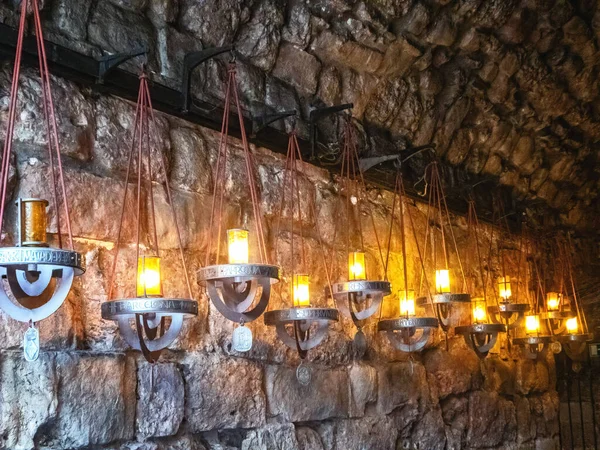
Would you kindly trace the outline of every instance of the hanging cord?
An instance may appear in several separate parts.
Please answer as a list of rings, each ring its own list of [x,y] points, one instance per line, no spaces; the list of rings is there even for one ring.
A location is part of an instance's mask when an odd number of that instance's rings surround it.
[[[268,255],[264,232],[263,220],[260,209],[259,193],[255,178],[256,168],[247,138],[243,116],[237,88],[236,71],[235,61],[233,59],[229,66],[222,123],[217,160],[214,172],[213,197],[211,209],[209,232],[209,240],[206,258],[206,265],[209,265],[212,248],[212,238],[216,238],[217,245],[216,252],[216,264],[219,264],[225,187],[228,158],[230,109],[232,100],[235,104],[236,112],[238,117],[245,163],[245,169],[255,222],[255,227],[258,243],[260,263],[268,264]]]
[[[61,216],[60,207],[56,177],[60,183],[70,249],[74,249],[69,209],[62,165],[54,105],[51,93],[50,79],[38,5],[38,0],[31,0],[30,2],[22,1],[21,12],[11,90],[6,139],[4,145],[0,175],[0,181],[2,188],[0,211],[0,231],[2,230],[7,192],[8,181],[10,169],[10,156],[12,152],[12,147],[16,118],[20,72],[28,3],[32,6],[38,53],[38,58],[42,90],[42,102],[47,131],[47,142],[50,164],[50,178],[52,182],[53,197],[55,206],[57,222],[58,247],[62,249]],[[55,168],[53,151],[55,152],[58,165],[58,175]]]
[[[569,275],[569,279],[572,291],[577,314],[579,320],[582,325],[582,329],[583,333],[588,333],[588,326],[586,318],[584,313],[582,310],[582,305],[580,305],[580,300],[577,291],[573,274],[573,265],[572,256],[574,251],[573,246],[571,239],[570,234],[567,234],[568,243],[563,241],[563,246],[567,271]]]
[[[470,236],[474,237],[475,242],[475,246],[481,280],[483,284],[483,295],[484,301],[487,306],[487,286],[486,286],[483,262],[481,255],[479,241],[479,225],[478,216],[476,210],[475,203],[474,199],[470,199],[468,206],[468,227]],[[496,302],[499,307],[498,300],[497,302]]]
[[[153,196],[151,160],[151,145],[150,130],[156,131],[156,119],[153,112],[146,72],[142,70],[132,137],[132,141],[129,154],[125,185],[116,244],[116,252],[111,271],[108,299],[113,300],[114,283],[117,264],[122,242],[122,233],[125,217],[125,212],[129,183],[135,158],[137,171],[136,214],[136,267],[139,260],[141,248],[140,243],[142,209],[141,193],[144,165],[144,150],[146,154],[151,212],[149,217],[153,228],[152,232],[153,248],[159,257],[159,249]],[[181,235],[168,178],[163,152],[159,148],[161,170],[164,175],[167,198],[172,214],[178,240],[180,257],[190,299],[193,297],[187,266],[184,255]],[[153,122],[151,129],[149,121]],[[137,276],[136,281],[136,293],[137,291]],[[137,158],[133,157],[137,152]]]

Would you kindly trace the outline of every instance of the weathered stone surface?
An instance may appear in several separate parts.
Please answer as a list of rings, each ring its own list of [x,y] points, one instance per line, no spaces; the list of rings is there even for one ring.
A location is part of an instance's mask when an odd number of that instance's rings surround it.
[[[138,370],[138,391],[139,400],[137,404],[136,423],[137,435],[143,438],[170,436],[176,434],[183,419],[185,396],[182,376],[176,366],[172,364],[141,364]]]
[[[221,46],[231,42],[237,31],[240,24],[248,20],[248,11],[241,0],[210,0],[200,4],[195,0],[181,0],[180,4],[179,23],[183,29],[194,34],[201,40],[203,45],[208,46]],[[208,16],[212,20],[205,20]]]
[[[149,21],[144,17],[132,11],[116,6],[108,0],[100,0],[92,12],[88,25],[88,38],[90,43],[98,46],[105,51],[114,52],[129,52],[133,49],[148,48],[149,55],[153,55],[153,51],[155,47],[153,30]]]
[[[236,38],[236,49],[243,55],[249,57],[253,64],[266,71],[270,71],[275,63],[277,50],[281,36],[281,29],[284,19],[282,4],[274,0],[261,0],[253,11],[249,22],[242,26]]]
[[[289,83],[297,89],[300,93],[307,94],[314,94],[317,88],[318,77],[321,65],[315,57],[293,45],[285,44],[280,48],[276,64],[273,70],[273,75]]]
[[[61,152],[66,155],[84,161],[89,160],[94,140],[94,102],[83,96],[81,92],[73,84],[62,79],[54,78],[52,85],[52,92],[57,122],[57,128]],[[37,152],[47,158],[47,131],[42,100],[42,87],[41,80],[36,72],[26,68],[22,73],[17,106],[18,114],[14,132],[14,142],[31,145],[38,147]],[[6,105],[6,109],[0,107],[0,138],[5,139],[8,116],[9,90],[0,90],[0,105]],[[0,73],[0,85],[9,87],[11,72],[3,69]]]
[[[323,443],[324,450],[336,450],[340,449],[355,450],[370,449],[395,450],[398,431],[395,426],[393,419],[387,416],[381,417],[367,417],[355,420],[343,420],[321,424],[317,427]]]
[[[135,120],[135,105],[113,97],[105,97],[96,103],[96,132],[92,155],[98,170],[106,171],[118,176],[124,176],[127,170],[130,150],[132,146]],[[156,116],[155,125],[150,125],[151,149],[152,180],[164,180],[164,173],[160,160],[161,156],[165,158],[167,174],[170,170],[169,157],[170,151],[169,124],[162,116]],[[132,165],[137,168],[137,152]],[[147,167],[144,171],[144,180],[148,180]],[[147,154],[144,145],[144,151],[143,156]],[[132,169],[132,173],[137,175],[136,171]],[[136,149],[138,139],[136,137]]]
[[[282,34],[283,39],[302,48],[305,48],[309,42],[311,31],[310,12],[303,1],[293,1],[287,9],[287,15]]]
[[[190,430],[195,433],[217,429],[262,427],[265,423],[266,403],[263,391],[263,379],[260,367],[251,362],[237,358],[222,358],[215,354],[189,354],[182,363],[182,371],[185,382],[186,403],[185,408],[185,417]]]
[[[424,355],[423,363],[427,372],[435,377],[435,382],[441,400],[451,394],[459,394],[479,387],[482,381],[479,360],[473,351],[467,348],[462,339],[455,339],[450,341],[450,346],[449,353],[440,348],[434,349]],[[456,364],[451,361],[461,361],[461,364]]]
[[[37,445],[41,448],[72,448],[103,445],[115,441],[133,438],[136,396],[135,391],[135,363],[130,357],[107,355],[82,356],[70,354],[57,354],[54,359],[54,372],[52,382],[56,387],[55,396],[56,409],[51,419],[37,434]]]
[[[471,447],[484,447],[496,446],[504,442],[511,442],[515,440],[517,428],[516,419],[516,413],[514,404],[501,398],[496,394],[483,391],[475,391],[469,395],[469,425],[467,437],[467,441]]]
[[[350,417],[360,417],[364,416],[366,408],[377,401],[378,395],[378,372],[376,368],[365,364],[355,364],[350,367],[348,372],[350,383]]]
[[[87,36],[87,20],[92,2],[92,0],[83,0],[75,5],[67,0],[57,0],[52,3],[51,14],[51,22],[60,32],[71,38],[81,40],[85,40]]]
[[[545,361],[531,360],[521,360],[516,365],[516,387],[518,392],[523,395],[527,395],[531,393],[544,392],[549,389],[549,385],[550,381],[549,376],[549,371]]]
[[[279,425],[268,425],[263,428],[250,431],[246,436],[241,445],[241,450],[295,450],[300,449],[296,438],[295,429],[293,424]]]
[[[342,418],[349,417],[349,380],[347,371],[343,369],[324,370],[311,365],[312,377],[310,386],[303,386],[296,380],[296,369],[283,366],[267,366],[265,370],[265,380],[268,414],[275,417],[279,420],[287,422],[294,422]],[[320,394],[324,388],[329,394],[325,397]]]
[[[427,403],[429,392],[427,385],[428,382],[424,365],[408,362],[390,364],[378,371],[378,400],[377,409],[380,414],[389,414],[398,409],[402,411],[402,414],[415,420],[419,414],[420,404],[422,402]]]
[[[307,427],[296,427],[296,436],[299,450],[324,450],[323,444],[319,435],[314,429]]]

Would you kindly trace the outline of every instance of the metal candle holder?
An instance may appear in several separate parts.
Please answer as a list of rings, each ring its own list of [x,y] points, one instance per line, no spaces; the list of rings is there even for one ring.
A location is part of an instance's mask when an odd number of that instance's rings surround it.
[[[471,304],[471,295],[462,293],[457,294],[453,293],[444,293],[433,295],[433,303],[440,326],[445,333],[447,333],[451,326],[450,322],[452,309],[454,304]]]
[[[566,321],[570,318],[574,317],[574,313],[567,311],[548,311],[540,314],[540,319],[546,320],[551,331],[553,335],[557,335],[562,334],[566,331]]]
[[[422,350],[427,343],[433,329],[437,329],[439,324],[437,319],[428,317],[420,318],[413,318],[382,319],[378,324],[378,331],[385,332],[390,342],[395,348],[404,352],[414,352]]]
[[[38,359],[40,348],[39,333],[34,324],[48,317],[58,310],[70,292],[74,277],[84,274],[85,268],[82,256],[74,250],[67,193],[62,167],[60,145],[52,96],[50,79],[39,9],[39,0],[22,1],[8,116],[0,176],[0,233],[5,217],[5,205],[8,198],[8,185],[14,132],[17,119],[17,105],[21,64],[27,19],[28,8],[31,9],[39,59],[40,81],[42,96],[41,102],[46,123],[49,159],[49,185],[41,187],[40,191],[53,193],[53,204],[55,208],[58,248],[51,248],[46,241],[47,215],[48,200],[34,198],[17,200],[17,241],[15,247],[0,248],[0,275],[7,283],[0,283],[0,308],[13,319],[30,324],[23,341],[25,360],[32,361]],[[61,225],[66,225],[70,249],[64,250]],[[62,202],[58,200],[60,191]]]
[[[570,359],[573,361],[584,362],[587,358],[586,354],[587,344],[593,340],[593,334],[584,333],[582,334],[568,334],[554,337],[561,344],[562,348]]]
[[[528,359],[536,359],[540,356],[545,357],[551,344],[553,340],[552,336],[547,336],[531,336],[513,339],[513,344],[521,347],[525,354]]]
[[[475,324],[468,326],[460,326],[455,328],[455,332],[462,335],[467,345],[473,349],[480,359],[484,359],[495,344],[499,333],[506,332],[506,327],[501,324]]]
[[[333,296],[336,301],[336,305],[341,313],[355,322],[362,321],[367,319],[377,312],[384,297],[391,293],[391,284],[386,281],[379,281],[358,280],[332,284]]]
[[[134,349],[141,351],[147,361],[153,363],[157,361],[162,350],[168,347],[178,336],[182,328],[184,318],[196,316],[198,312],[197,302],[193,299],[177,217],[167,177],[167,172],[164,157],[160,151],[160,168],[165,180],[164,185],[178,241],[180,258],[189,298],[184,299],[163,296],[160,277],[159,250],[154,204],[151,153],[150,124],[156,123],[149,91],[147,75],[142,68],[134,126],[133,141],[131,146],[116,245],[116,254],[113,261],[108,300],[101,305],[102,319],[117,321],[122,338]],[[137,234],[136,243],[137,282],[135,288],[137,298],[112,299],[112,297],[121,242],[130,177],[134,160],[137,153],[137,186],[136,193],[137,209],[135,229]],[[153,231],[149,248],[143,252],[140,240],[142,209],[142,188],[144,165],[147,171],[147,184],[150,207],[148,211],[149,223],[153,225],[149,231]],[[153,270],[157,279],[148,279]],[[150,265],[151,261],[155,261],[157,265]],[[170,322],[167,330],[167,318]]]
[[[279,267],[273,265],[257,264],[226,264],[210,266],[198,270],[198,281],[206,283],[208,295],[219,312],[228,319],[236,323],[249,323],[260,317],[267,308],[271,292],[271,285],[279,281]],[[260,299],[254,308],[250,309],[257,296],[260,287]]]
[[[501,302],[498,306],[488,306],[487,310],[493,323],[496,324],[504,324],[508,330],[512,330],[521,326],[523,322],[526,313],[530,310],[530,306],[526,304],[505,302]]]

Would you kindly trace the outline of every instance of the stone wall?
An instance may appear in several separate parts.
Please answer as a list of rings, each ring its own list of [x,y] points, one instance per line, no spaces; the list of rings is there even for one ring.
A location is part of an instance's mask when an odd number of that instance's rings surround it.
[[[458,338],[450,336],[448,352],[438,332],[424,353],[411,357],[396,351],[370,326],[365,329],[370,346],[364,358],[354,355],[351,342],[355,331],[348,318],[333,326],[327,340],[308,355],[314,381],[306,388],[295,381],[296,352],[287,349],[261,319],[250,325],[256,339],[253,351],[243,355],[230,351],[230,337],[234,326],[221,317],[194,282],[194,292],[200,304],[200,316],[187,322],[180,337],[154,367],[126,347],[114,323],[100,319],[100,304],[107,299],[108,273],[112,260],[134,105],[119,99],[99,95],[61,79],[52,79],[77,251],[84,253],[88,269],[57,314],[39,324],[43,348],[39,362],[25,363],[20,348],[25,327],[0,314],[0,449],[70,449],[74,448],[139,449],[251,450],[544,449],[556,449],[558,400],[553,359],[534,362],[510,355],[503,341],[483,362]],[[191,275],[204,263],[217,134],[177,119],[158,115],[157,150],[165,153]],[[12,196],[49,196],[41,183],[46,177],[47,165],[38,78],[26,68],[19,103],[23,107],[16,133]],[[333,242],[338,186],[325,171],[307,165],[301,181],[304,201],[315,206],[316,216],[307,213],[301,220],[308,231],[319,221],[327,251],[342,254],[344,246]],[[286,226],[277,237],[274,222],[284,161],[281,156],[254,147],[271,256],[276,263],[290,262],[286,247],[291,234]],[[166,295],[185,295],[184,280],[178,265],[176,243],[163,190],[155,189]],[[243,182],[239,143],[233,142],[232,174],[226,182],[228,203],[226,226],[241,224],[250,210]],[[325,282],[314,233],[305,237],[316,306],[326,306],[326,299],[318,295]],[[131,234],[126,232],[126,244],[117,272],[116,295],[126,295],[132,288],[134,257]],[[386,232],[391,204],[391,194],[373,189],[368,192],[380,236]],[[5,66],[0,72],[0,140],[5,132],[10,69]],[[396,287],[402,284],[400,244],[396,236],[392,241],[390,280]],[[381,271],[371,230],[366,235],[368,262],[374,272]],[[465,218],[453,218],[460,248],[467,244]],[[411,277],[419,271],[414,243],[410,239],[407,254]],[[420,233],[425,227],[425,206],[415,204],[412,209]],[[286,295],[273,295],[271,310],[288,304]],[[395,294],[384,306],[384,316],[394,315]],[[485,261],[496,276],[497,260]],[[3,242],[12,242],[13,233],[5,233]],[[487,228],[482,237],[487,246],[490,238]],[[276,238],[281,240],[278,253],[273,249]],[[128,215],[133,216],[133,205],[127,205]],[[336,278],[344,271],[335,265]]]

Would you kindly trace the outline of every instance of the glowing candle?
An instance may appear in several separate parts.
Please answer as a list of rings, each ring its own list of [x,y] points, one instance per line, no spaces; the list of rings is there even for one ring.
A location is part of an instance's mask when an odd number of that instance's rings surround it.
[[[160,270],[160,258],[155,256],[143,256],[138,259],[137,297],[157,297],[162,295],[161,277]]]
[[[506,277],[499,277],[498,282],[499,291],[499,295],[502,299],[507,300],[512,296],[510,278],[509,276],[504,276]]]
[[[403,290],[399,292],[400,304],[400,316],[415,316],[415,294],[414,290],[410,290],[406,291]]]
[[[229,264],[247,264],[249,260],[249,249],[248,240],[249,232],[244,229],[231,229],[227,231],[228,239],[228,250]]]
[[[294,307],[305,307],[310,306],[310,297],[309,288],[310,280],[308,275],[301,274],[299,275],[293,275],[293,301]]]
[[[486,306],[487,306],[485,300],[482,298],[475,298],[472,302],[472,311],[473,321],[477,324],[485,323],[487,319]]]
[[[349,270],[349,280],[366,280],[365,260],[365,256],[364,252],[357,251],[349,253],[349,258],[348,262]]]
[[[527,334],[535,334],[539,333],[540,329],[540,325],[539,316],[537,315],[528,315],[527,314],[525,323],[526,331]]]
[[[547,308],[548,311],[556,311],[559,309],[561,296],[559,293],[555,292],[548,292],[546,296]]]
[[[577,317],[573,317],[566,320],[566,329],[569,334],[573,334],[577,333],[578,329],[578,324]]]
[[[45,200],[37,199],[18,199],[16,203],[19,209],[19,245],[26,246],[46,246],[47,234],[46,235],[47,221],[46,209],[49,203]]]
[[[436,270],[436,292],[441,294],[442,293],[450,293],[450,279],[449,270]]]

